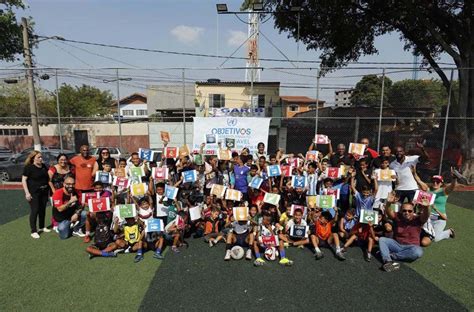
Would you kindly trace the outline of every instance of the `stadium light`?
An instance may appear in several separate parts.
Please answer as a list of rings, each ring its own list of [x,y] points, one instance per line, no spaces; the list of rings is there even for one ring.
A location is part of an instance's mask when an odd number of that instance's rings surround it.
[[[216,8],[218,13],[221,13],[228,12],[227,4],[223,3],[219,4],[216,4]]]

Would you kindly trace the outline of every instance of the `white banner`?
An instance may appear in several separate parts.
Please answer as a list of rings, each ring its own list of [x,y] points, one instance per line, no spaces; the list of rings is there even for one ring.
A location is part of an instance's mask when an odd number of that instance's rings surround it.
[[[194,117],[193,151],[199,151],[201,143],[206,143],[206,136],[215,136],[216,143],[208,143],[204,149],[206,154],[216,154],[218,146],[217,142],[221,142],[221,148],[226,149],[226,139],[235,139],[233,140],[227,140],[234,143],[234,147],[231,147],[232,150],[240,151],[246,146],[252,154],[256,152],[258,143],[263,142],[267,148],[268,140],[270,118],[238,117],[214,117],[210,118],[202,117]],[[212,140],[207,141],[211,142]]]

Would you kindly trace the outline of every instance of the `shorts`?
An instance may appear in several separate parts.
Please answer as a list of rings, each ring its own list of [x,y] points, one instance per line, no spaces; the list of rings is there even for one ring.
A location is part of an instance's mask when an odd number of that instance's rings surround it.
[[[222,236],[222,233],[218,233],[212,232],[214,233],[209,233],[204,236],[204,239],[207,243],[210,239],[214,239],[218,237],[218,236]]]
[[[115,243],[112,241],[109,241],[105,242],[96,242],[92,245],[91,245],[92,247],[97,249],[99,250],[103,250],[107,248],[110,244]]]
[[[163,232],[153,232],[149,233],[146,233],[145,240],[147,243],[151,243],[152,244],[159,240],[162,236],[163,238]]]
[[[240,234],[234,233],[235,237],[236,235],[236,240],[235,245],[243,247],[248,247],[248,242],[247,244],[246,240],[249,234],[249,232],[247,232]]]
[[[292,240],[294,242],[302,241],[308,239],[304,237],[297,237],[289,236],[290,240]]]

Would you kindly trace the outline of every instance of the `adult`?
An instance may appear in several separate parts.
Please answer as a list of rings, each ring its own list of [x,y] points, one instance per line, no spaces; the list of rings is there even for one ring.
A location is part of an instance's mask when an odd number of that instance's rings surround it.
[[[397,146],[396,149],[395,159],[390,165],[390,169],[395,170],[398,179],[398,183],[395,189],[399,198],[400,203],[403,203],[406,199],[410,202],[413,200],[415,193],[418,188],[417,183],[411,170],[411,167],[416,167],[416,164],[422,159],[427,159],[428,157],[422,145],[418,145],[423,153],[422,157],[418,155],[409,156],[405,155],[405,149],[401,146]]]
[[[435,234],[433,240],[436,242],[446,239],[453,238],[455,237],[455,232],[453,228],[445,230],[448,218],[446,211],[446,205],[449,195],[454,189],[456,185],[457,178],[452,173],[452,181],[447,187],[444,183],[444,178],[439,175],[434,175],[431,179],[432,183],[428,185],[422,181],[417,174],[415,177],[420,186],[423,191],[427,191],[435,195],[435,200],[431,208],[430,220]],[[422,246],[430,246],[432,239],[428,235],[422,238]],[[450,171],[453,172],[453,167]]]
[[[118,168],[118,160],[115,159],[110,156],[110,152],[108,148],[103,148],[99,151],[99,155],[97,161],[98,166],[98,170],[102,171],[103,169],[104,164],[108,164],[110,165],[112,169],[117,168]]]
[[[379,246],[383,262],[383,271],[390,272],[400,268],[400,264],[393,260],[410,261],[414,261],[423,255],[423,251],[420,245],[421,241],[420,237],[423,225],[429,218],[429,201],[424,204],[419,214],[415,214],[413,203],[409,202],[403,203],[400,212],[396,213],[391,209],[391,204],[396,203],[396,198],[392,192],[387,199],[386,210],[387,216],[394,221],[394,225],[393,238],[381,237],[379,240]]]
[[[381,167],[381,163],[386,159],[388,159],[390,164],[392,162],[396,159],[395,157],[392,153],[391,148],[387,145],[383,145],[381,149],[381,153],[378,157],[374,158],[372,163],[373,167],[378,169],[379,168]]]
[[[359,143],[366,145],[365,153],[366,151],[369,155],[370,154],[371,159],[373,159],[379,156],[379,153],[370,147],[370,142],[368,138],[366,137],[360,139]]]
[[[48,171],[49,179],[49,184],[52,195],[58,189],[63,187],[64,180],[66,176],[72,174],[68,159],[66,155],[61,153],[57,157],[57,164],[50,167]]]
[[[25,165],[22,176],[22,184],[26,199],[30,205],[30,215],[29,219],[31,231],[31,237],[38,240],[40,237],[38,233],[37,220],[38,220],[39,229],[43,232],[50,232],[50,230],[45,227],[45,213],[49,195],[49,181],[48,170],[43,161],[41,152],[37,151],[32,151],[28,156],[25,162]]]
[[[353,159],[346,151],[346,147],[344,144],[340,143],[341,144],[338,144],[336,148],[336,152],[331,155],[329,160],[331,167],[335,167],[339,166],[340,162],[342,162],[346,165],[350,165],[349,166],[353,165]]]
[[[71,231],[74,236],[83,237],[86,235],[82,232],[82,227],[84,226],[87,214],[78,200],[78,194],[75,189],[75,179],[71,176],[65,177],[63,188],[57,189],[53,195],[53,217],[58,223],[58,231],[60,239],[68,239],[71,235]]]
[[[71,158],[70,163],[74,166],[75,174],[75,187],[79,197],[81,197],[82,193],[92,191],[93,187],[93,178],[95,174],[98,169],[98,165],[95,158],[90,155],[89,146],[87,145],[82,145],[80,148],[80,154]]]

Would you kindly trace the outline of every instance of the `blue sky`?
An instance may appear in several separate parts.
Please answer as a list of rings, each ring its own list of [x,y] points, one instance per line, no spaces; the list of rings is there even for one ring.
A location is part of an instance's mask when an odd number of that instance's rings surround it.
[[[232,15],[223,15],[217,16],[215,3],[226,2],[230,11],[237,11],[242,1],[174,0],[143,0],[129,1],[105,0],[28,0],[28,10],[17,12],[21,16],[32,16],[35,22],[35,30],[37,34],[51,36],[56,35],[69,39],[145,48],[211,54],[217,54],[217,22],[219,26],[219,55],[230,55],[246,37],[247,26]],[[35,53],[35,61],[41,66],[81,69],[91,69],[88,74],[107,75],[112,72],[91,70],[100,67],[129,67],[136,66],[142,68],[197,67],[216,67],[223,61],[214,58],[190,57],[130,51],[73,44],[68,45],[55,41],[46,41],[41,43]],[[391,34],[376,39],[376,47],[380,50],[378,55],[361,57],[360,61],[379,62],[413,62],[413,56],[404,50],[398,34]],[[321,80],[321,98],[331,102],[334,92],[334,87],[342,88],[349,87],[357,82],[361,77],[334,78],[344,76],[355,76],[367,73],[380,73],[380,70],[345,70],[335,72]],[[262,72],[262,81],[271,81],[278,80],[287,84],[315,85],[315,79],[307,76],[315,76],[315,70],[288,69],[289,74],[268,70]],[[133,91],[144,92],[145,84],[160,83],[160,78],[155,79],[147,77],[180,77],[181,71],[153,71],[133,71],[122,73],[131,76],[146,76],[123,85],[122,95]],[[291,59],[297,59],[297,45],[294,39],[288,39],[286,34],[279,34],[273,27],[273,20],[261,25],[261,31]],[[244,80],[244,70],[213,71],[207,70],[191,70],[186,73],[187,77],[195,79],[220,78],[226,80]],[[284,57],[261,36],[260,41],[260,58],[280,58]],[[281,94],[299,94],[315,96],[315,90],[310,88],[302,89],[282,88]],[[97,84],[101,89],[109,86],[89,80],[70,77],[61,77],[60,82]],[[319,52],[312,50],[308,52],[302,44],[298,59],[313,60],[318,58]],[[229,60],[223,67],[243,67],[246,63],[242,60]],[[396,80],[412,77],[410,72],[392,74],[391,79]],[[292,67],[287,63],[262,62],[263,66]],[[131,65],[127,65],[95,55],[99,54],[122,61]],[[234,55],[244,57],[246,51],[244,46]],[[51,89],[51,82],[42,82],[43,86]],[[13,66],[8,63],[0,63],[0,67]],[[443,57],[443,61],[452,62],[448,57]],[[88,51],[79,50],[73,45]],[[244,20],[246,15],[240,15]]]

